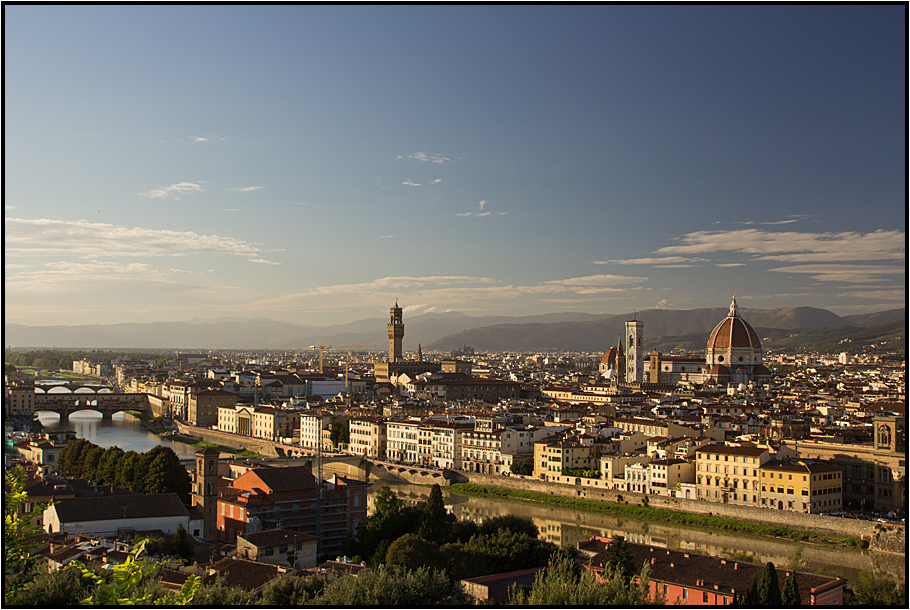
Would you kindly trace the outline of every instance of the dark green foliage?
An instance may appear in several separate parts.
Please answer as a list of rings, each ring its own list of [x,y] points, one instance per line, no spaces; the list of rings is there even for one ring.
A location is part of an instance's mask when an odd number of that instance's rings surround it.
[[[41,569],[27,591],[20,592],[7,600],[7,604],[13,606],[21,605],[58,607],[78,605],[84,599],[90,595],[91,581],[82,578],[81,573],[78,569],[63,569],[48,573],[46,569]]]
[[[782,605],[785,607],[793,607],[800,606],[801,602],[798,584],[796,578],[796,572],[792,571],[784,584],[782,595]]]
[[[479,526],[473,520],[458,520],[451,524],[449,532],[449,537],[452,542],[467,542],[473,536],[479,533]]]
[[[134,451],[124,452],[116,446],[105,450],[82,438],[71,442],[64,448],[58,461],[58,467],[71,475],[86,478],[96,483],[110,484],[139,493],[176,493],[185,504],[190,502],[191,482],[189,474],[174,451],[170,448],[159,445],[147,452],[139,454]]]
[[[325,582],[314,577],[286,576],[274,580],[263,588],[259,604],[274,607],[288,607],[304,605],[321,591]]]
[[[308,605],[331,606],[407,606],[426,607],[442,605],[465,605],[469,601],[458,582],[453,582],[443,573],[427,568],[408,571],[398,568],[388,568],[355,577],[346,577],[328,583],[316,597],[308,602]]]
[[[527,458],[520,462],[513,462],[510,467],[510,471],[514,474],[529,476],[533,474],[533,458]]]
[[[499,529],[493,534],[477,534],[466,543],[452,543],[444,545],[440,549],[447,559],[447,569],[451,577],[456,580],[546,565],[552,554],[559,550],[556,545],[525,534],[506,529]]]
[[[347,418],[338,418],[332,422],[330,434],[330,439],[333,444],[333,446],[337,448],[340,444],[349,443],[349,429],[350,423]]]
[[[238,586],[229,586],[225,585],[223,576],[218,576],[214,581],[201,586],[188,605],[215,608],[228,606],[249,605],[256,601],[256,594]]]
[[[635,574],[635,565],[628,547],[628,545],[623,536],[619,535],[612,539],[605,552],[604,562],[602,566],[605,570],[618,573],[624,578],[628,578]]]
[[[392,542],[385,555],[385,563],[389,566],[399,566],[408,570],[413,570],[422,567],[428,567],[441,570],[445,565],[445,557],[440,551],[439,547],[434,543],[414,534],[406,534]]]
[[[3,505],[4,520],[3,547],[3,567],[4,601],[29,588],[36,575],[34,566],[38,556],[33,553],[36,544],[25,540],[31,536],[41,531],[40,526],[29,525],[47,508],[46,504],[35,505],[27,514],[23,511],[29,497],[24,489],[27,477],[21,466],[17,466],[14,470],[5,472],[4,500]]]
[[[856,583],[852,588],[845,586],[844,595],[845,604],[878,607],[891,606],[906,607],[906,584],[899,585],[892,579],[876,579],[871,572],[861,572]]]
[[[358,555],[369,559],[370,565],[376,566],[384,562],[385,551],[391,543],[407,533],[415,533],[421,522],[424,513],[420,507],[407,505],[392,492],[388,485],[384,485],[376,495],[373,514],[358,527],[356,539],[345,551],[350,555]]]
[[[124,454],[123,450],[116,446],[104,450],[95,473],[94,483],[100,484],[113,485],[116,479],[117,473],[117,467]]]
[[[782,604],[782,600],[780,587],[776,569],[772,562],[767,562],[757,584],[758,604],[763,606],[780,607]]]
[[[480,526],[479,531],[480,535],[488,535],[495,534],[498,530],[503,529],[534,538],[539,537],[539,530],[530,519],[518,517],[508,514],[484,519]]]
[[[438,545],[443,543],[448,540],[450,522],[448,518],[449,515],[445,508],[441,489],[439,485],[435,484],[431,489],[428,499],[423,508],[423,513],[418,533],[425,540],[430,541]]]

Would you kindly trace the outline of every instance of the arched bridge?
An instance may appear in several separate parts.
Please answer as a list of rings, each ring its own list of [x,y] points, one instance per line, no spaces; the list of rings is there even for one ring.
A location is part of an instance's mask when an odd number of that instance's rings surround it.
[[[35,388],[36,394],[53,393],[51,391],[57,388],[62,388],[74,393],[80,390],[84,391],[79,393],[110,393],[110,388],[106,385],[100,385],[96,383],[92,384],[88,384],[80,382],[54,383],[39,381],[35,382]],[[87,390],[90,392],[83,392]]]
[[[68,420],[69,414],[81,410],[93,410],[102,414],[103,419],[110,419],[115,413],[128,410],[133,411],[138,411],[151,416],[151,411],[147,394],[141,393],[48,393],[35,391],[35,411],[51,411],[60,415],[61,420]]]

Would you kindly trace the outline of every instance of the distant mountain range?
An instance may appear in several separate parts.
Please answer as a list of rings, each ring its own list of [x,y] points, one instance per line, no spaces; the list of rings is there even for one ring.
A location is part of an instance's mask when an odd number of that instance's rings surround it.
[[[221,318],[158,323],[66,326],[28,326],[7,323],[4,328],[4,345],[19,348],[122,348],[200,350],[204,349],[303,350],[313,344],[372,344],[379,353],[387,351],[386,319],[372,318],[339,325],[316,327],[263,319]],[[459,312],[439,314],[435,313],[405,317],[405,350],[415,350],[420,343],[425,351],[449,351],[468,345],[481,352],[508,351],[598,351],[615,345],[624,332],[624,324],[634,316],[630,313],[618,315],[575,313],[557,313],[523,317],[495,316],[472,317]],[[775,350],[793,349],[788,346],[823,344],[844,345],[843,351],[856,351],[856,346],[846,349],[851,341],[886,342],[905,337],[905,308],[841,317],[825,309],[798,307],[765,310],[741,308],[741,314],[759,333],[765,347],[774,346]],[[634,313],[635,318],[643,322],[647,349],[703,351],[710,331],[728,313],[726,307],[676,311],[655,309]]]

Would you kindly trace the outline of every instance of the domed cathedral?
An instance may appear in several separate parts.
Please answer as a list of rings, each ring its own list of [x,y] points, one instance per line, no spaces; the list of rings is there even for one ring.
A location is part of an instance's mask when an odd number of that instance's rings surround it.
[[[707,376],[705,381],[719,384],[734,383],[762,382],[770,379],[771,373],[762,363],[762,351],[758,335],[748,322],[741,317],[734,295],[728,314],[713,330],[707,344],[706,358]]]

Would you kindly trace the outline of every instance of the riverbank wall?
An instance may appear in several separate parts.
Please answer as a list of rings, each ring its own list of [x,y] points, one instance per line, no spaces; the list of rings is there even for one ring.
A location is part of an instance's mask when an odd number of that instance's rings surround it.
[[[599,490],[588,487],[564,484],[513,476],[509,477],[459,472],[454,482],[460,482],[499,487],[506,489],[613,502],[623,502],[640,505],[646,497],[649,507],[783,527],[814,532],[827,535],[850,537],[868,541],[871,549],[905,553],[906,530],[904,526],[818,515],[813,515],[762,508],[729,505],[699,500],[689,500],[615,490]]]

